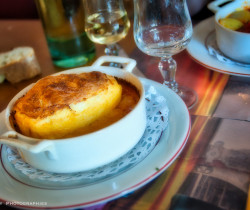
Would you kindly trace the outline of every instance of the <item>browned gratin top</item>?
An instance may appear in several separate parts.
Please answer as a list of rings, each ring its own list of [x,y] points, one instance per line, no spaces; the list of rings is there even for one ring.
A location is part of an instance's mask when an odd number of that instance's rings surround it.
[[[14,114],[17,110],[31,118],[44,118],[51,115],[56,111],[60,109],[66,108],[70,108],[69,105],[83,101],[90,97],[97,95],[101,91],[108,88],[108,85],[113,83],[112,78],[114,78],[100,72],[94,71],[93,72],[77,74],[62,74],[54,76],[48,76],[40,80],[28,91],[26,95],[17,100],[12,109]]]

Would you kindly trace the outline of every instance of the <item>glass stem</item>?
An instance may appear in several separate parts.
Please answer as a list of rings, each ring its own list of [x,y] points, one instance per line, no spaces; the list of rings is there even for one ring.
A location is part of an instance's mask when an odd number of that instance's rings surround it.
[[[160,62],[159,63],[158,67],[163,77],[164,81],[164,83],[162,83],[171,89],[176,92],[178,92],[178,84],[175,80],[175,77],[177,65],[174,59],[170,56],[168,57],[162,57]]]
[[[105,49],[105,54],[107,55],[114,56],[118,56],[119,52],[118,46],[115,44],[111,44],[113,45],[107,45]]]
[[[105,54],[111,56],[118,56],[119,54],[119,48],[117,44],[113,44],[111,45],[107,45],[107,47],[105,49]],[[122,68],[122,64],[118,63],[110,63],[109,66],[118,68]]]

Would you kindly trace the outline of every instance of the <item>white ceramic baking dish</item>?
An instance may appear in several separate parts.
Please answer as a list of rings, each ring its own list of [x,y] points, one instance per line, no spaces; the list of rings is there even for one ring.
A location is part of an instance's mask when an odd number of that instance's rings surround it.
[[[54,140],[30,138],[15,131],[10,124],[9,118],[12,107],[16,100],[25,94],[33,85],[28,86],[16,95],[7,106],[5,119],[7,127],[9,131],[2,135],[0,142],[1,143],[16,147],[24,160],[35,168],[47,171],[61,173],[69,173],[89,170],[106,164],[118,158],[123,155],[135,146],[143,134],[146,127],[146,117],[144,93],[144,89],[142,84],[138,78],[131,73],[136,64],[135,60],[127,58],[110,56],[102,56],[91,67],[82,67],[57,73],[58,74],[66,74],[87,72],[94,71],[99,71],[126,80],[135,86],[138,90],[140,94],[140,100],[133,110],[119,121],[107,127],[92,133],[72,138]],[[106,62],[113,62],[126,64],[124,69],[114,68],[115,67],[101,66]]]
[[[250,6],[250,1],[248,0],[236,0],[227,4],[223,6],[220,6],[230,1],[228,0],[217,0],[208,4],[208,8],[215,13],[215,24],[216,38],[217,44],[220,50],[227,56],[234,60],[239,61],[245,63],[250,63],[250,34],[241,32],[234,31],[224,27],[219,23],[219,19],[227,17],[228,15],[237,10],[240,10]]]

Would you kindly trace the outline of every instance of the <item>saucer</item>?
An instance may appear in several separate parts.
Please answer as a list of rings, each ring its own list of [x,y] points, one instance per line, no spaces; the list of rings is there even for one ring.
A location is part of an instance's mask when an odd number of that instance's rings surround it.
[[[21,182],[31,186],[47,189],[64,189],[87,186],[88,185],[95,184],[118,175],[130,169],[140,162],[154,149],[158,142],[163,131],[167,129],[168,125],[168,116],[169,110],[167,104],[166,98],[158,93],[154,86],[144,84],[146,111],[146,128],[142,136],[136,145],[128,152],[119,158],[107,164],[90,170],[72,173],[58,173],[50,172],[34,168],[23,160],[20,154],[16,148],[5,145],[2,146],[1,152],[2,164],[7,173]],[[78,161],[83,161],[79,159]]]
[[[250,75],[250,68],[247,66],[242,66],[235,64],[231,63],[223,62],[217,59],[216,56],[209,54],[208,50],[206,47],[206,40],[210,33],[211,34],[215,30],[214,21],[214,16],[209,18],[202,21],[194,27],[193,36],[187,48],[187,51],[194,60],[198,63],[210,69],[221,73],[245,77],[249,77]]]
[[[16,179],[7,172],[4,167],[2,158],[1,157],[0,172],[0,200],[8,205],[14,203],[15,207],[31,209],[61,209],[86,207],[104,203],[111,200],[118,198],[139,188],[145,185],[163,173],[173,162],[179,155],[184,147],[188,139],[191,127],[190,116],[187,107],[179,96],[173,91],[159,83],[146,79],[141,79],[144,85],[152,85],[166,100],[169,111],[168,118],[168,127],[162,134],[158,143],[152,151],[140,162],[128,170],[112,178],[86,186],[78,187],[67,189],[43,189],[41,181],[41,187],[37,186],[31,186]],[[3,120],[0,120],[0,130],[3,131]],[[3,118],[3,113],[1,113],[0,118]]]

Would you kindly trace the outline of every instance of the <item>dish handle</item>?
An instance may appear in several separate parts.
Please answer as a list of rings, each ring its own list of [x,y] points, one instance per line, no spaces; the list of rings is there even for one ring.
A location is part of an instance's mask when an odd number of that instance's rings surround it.
[[[108,62],[119,63],[126,64],[124,68],[123,69],[131,73],[134,68],[136,65],[136,61],[133,59],[124,57],[114,56],[102,56],[100,57],[94,62],[92,66],[95,67],[99,67],[104,63]]]
[[[232,2],[232,0],[217,0],[215,1],[214,1],[208,4],[207,6],[209,10],[215,13],[219,11],[222,7],[223,5],[224,7],[224,4]]]
[[[8,131],[6,132],[0,136],[0,144],[4,144],[28,151],[32,153],[48,152],[47,153],[50,159],[56,159],[57,156],[55,152],[54,147],[52,142],[48,140],[34,141],[24,138],[21,137],[17,132],[13,131]]]

